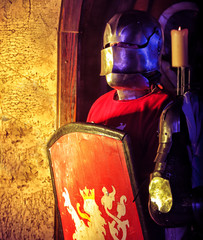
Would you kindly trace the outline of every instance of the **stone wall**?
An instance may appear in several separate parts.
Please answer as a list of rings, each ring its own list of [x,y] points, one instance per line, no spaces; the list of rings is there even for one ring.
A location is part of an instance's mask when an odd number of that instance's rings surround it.
[[[54,227],[54,198],[52,190],[51,180],[48,161],[46,154],[46,144],[49,138],[56,128],[56,102],[57,80],[57,36],[59,16],[61,0],[1,0],[0,3],[0,213],[0,239],[7,239],[11,240],[16,239],[53,239]]]

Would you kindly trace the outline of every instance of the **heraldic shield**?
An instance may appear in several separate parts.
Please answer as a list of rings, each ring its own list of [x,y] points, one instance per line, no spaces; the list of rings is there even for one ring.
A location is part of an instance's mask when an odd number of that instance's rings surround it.
[[[136,182],[133,171],[131,150],[130,149],[130,141],[128,135],[121,131],[116,131],[99,125],[88,123],[70,123],[57,130],[50,140],[47,146],[55,195],[60,215],[62,226],[64,239],[68,240],[72,239],[81,240],[101,240],[105,239],[122,240],[140,240],[145,239],[144,220],[140,209],[139,195],[135,200],[136,190]]]

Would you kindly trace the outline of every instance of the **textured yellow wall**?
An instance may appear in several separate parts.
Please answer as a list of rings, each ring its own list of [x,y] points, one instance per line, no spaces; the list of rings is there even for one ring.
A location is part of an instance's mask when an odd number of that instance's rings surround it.
[[[46,144],[50,136],[54,132],[56,125],[56,95],[57,73],[57,32],[61,0],[1,0],[0,3],[0,239],[49,239],[53,239],[54,225],[54,199],[53,195],[48,161],[46,155]]]

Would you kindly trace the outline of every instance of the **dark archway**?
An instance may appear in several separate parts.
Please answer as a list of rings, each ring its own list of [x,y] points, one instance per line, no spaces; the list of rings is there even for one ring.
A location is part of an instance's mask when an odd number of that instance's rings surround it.
[[[157,19],[163,11],[172,4],[180,1],[176,0],[113,0],[62,0],[58,36],[58,73],[57,120],[57,128],[71,122],[80,121],[85,121],[89,110],[92,104],[97,98],[108,90],[108,89],[105,79],[99,76],[100,70],[100,52],[102,48],[103,31],[106,23],[115,13],[132,9],[144,10],[147,11]],[[60,229],[58,218],[56,216],[55,229],[55,239],[62,239],[59,229]]]

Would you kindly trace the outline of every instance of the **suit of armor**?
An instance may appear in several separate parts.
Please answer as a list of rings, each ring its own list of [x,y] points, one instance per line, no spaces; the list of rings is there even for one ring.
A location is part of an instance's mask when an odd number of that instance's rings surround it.
[[[104,48],[101,52],[101,75],[105,75],[108,85],[115,89],[99,98],[93,105],[89,113],[87,121],[104,124],[108,126],[126,131],[130,134],[137,153],[135,161],[136,173],[138,177],[141,199],[145,202],[148,197],[147,188],[142,183],[145,178],[148,179],[155,158],[156,165],[154,171],[151,176],[149,209],[152,219],[159,225],[176,229],[179,227],[187,228],[187,224],[191,226],[195,215],[197,223],[201,224],[202,219],[201,206],[201,195],[199,189],[203,185],[203,181],[195,185],[192,180],[196,175],[193,170],[194,163],[191,159],[188,153],[188,149],[191,145],[191,136],[188,126],[188,119],[183,109],[185,100],[185,96],[180,96],[174,101],[167,105],[160,118],[159,146],[156,157],[153,151],[157,148],[156,131],[155,131],[160,114],[163,109],[170,100],[162,91],[157,89],[159,78],[159,59],[162,42],[162,35],[160,26],[157,21],[144,12],[138,11],[131,11],[125,13],[117,14],[107,23],[104,35]],[[157,234],[161,240],[162,238],[159,231],[151,231],[151,239],[157,239]],[[155,229],[156,226],[150,223],[147,227]],[[189,233],[183,228],[182,240],[183,235]],[[158,99],[161,105],[155,107]],[[201,159],[200,155],[197,154],[197,158]],[[177,239],[172,236],[170,239]],[[198,165],[202,167],[202,163]]]
[[[114,89],[100,97],[92,106],[88,115],[87,121],[102,124],[117,129],[123,130],[131,136],[134,155],[135,174],[138,182],[138,191],[147,220],[147,230],[151,239],[163,239],[163,228],[161,228],[150,218],[147,206],[148,202],[148,192],[149,176],[154,167],[154,159],[158,145],[158,139],[157,134],[159,118],[164,108],[169,102],[170,98],[167,93],[158,87],[160,78],[159,67],[159,59],[162,43],[162,32],[159,23],[145,12],[133,10],[128,12],[117,14],[110,19],[106,26],[104,34],[104,48],[101,52],[101,75],[105,75],[108,85]]]

